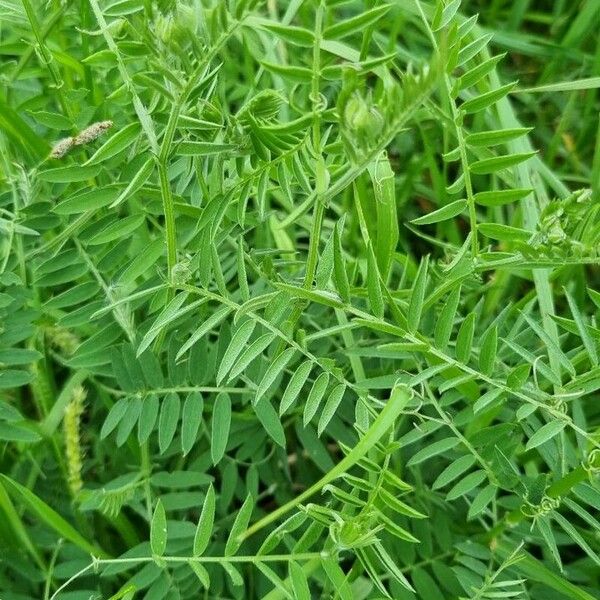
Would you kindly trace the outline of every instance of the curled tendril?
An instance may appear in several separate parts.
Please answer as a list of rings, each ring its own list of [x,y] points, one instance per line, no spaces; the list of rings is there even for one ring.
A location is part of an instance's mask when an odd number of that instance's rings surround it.
[[[600,449],[596,448],[590,451],[582,465],[584,469],[590,477],[594,477],[600,475]]]
[[[316,98],[313,94],[310,95],[310,99],[313,104],[315,112],[319,114],[323,113],[327,109],[328,103],[326,96],[320,92]]]
[[[544,496],[539,504],[535,505],[527,501],[519,508],[524,516],[535,519],[543,516],[557,509],[560,505],[560,499],[556,498],[552,498],[546,495]]]

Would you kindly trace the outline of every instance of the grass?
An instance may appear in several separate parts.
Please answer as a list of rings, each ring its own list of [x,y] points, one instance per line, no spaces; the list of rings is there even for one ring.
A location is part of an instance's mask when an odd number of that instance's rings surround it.
[[[600,454],[598,280],[600,156],[599,129],[600,46],[596,34],[600,19],[596,0],[401,1],[107,0],[0,1],[0,598],[4,600],[175,599],[468,599],[592,600],[600,597]]]

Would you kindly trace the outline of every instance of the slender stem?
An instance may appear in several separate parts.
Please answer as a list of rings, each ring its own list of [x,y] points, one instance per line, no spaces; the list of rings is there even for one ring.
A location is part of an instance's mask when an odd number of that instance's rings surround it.
[[[326,190],[322,186],[322,182],[324,167],[321,148],[321,117],[319,109],[321,104],[320,89],[320,73],[322,30],[322,26],[324,11],[324,5],[322,1],[317,8],[315,26],[315,36],[313,48],[313,56],[311,90],[311,99],[313,106],[312,143],[315,154],[318,153],[316,169],[317,171],[315,189],[315,193],[310,196],[315,207],[313,215],[303,287],[307,289],[312,288],[315,276],[318,259],[318,254],[325,208],[324,194]],[[301,300],[295,302],[290,319],[293,329],[303,313],[303,305]],[[276,353],[282,352],[282,344],[280,343]]]
[[[230,394],[246,394],[250,391],[248,387],[226,387],[204,386],[172,386],[174,387],[145,389],[143,394],[149,394],[153,393],[158,395],[162,395],[170,393],[189,393],[193,392],[208,393],[215,393],[222,392]],[[120,390],[112,388],[98,381],[95,381],[100,387],[113,396],[126,396],[130,395],[130,392],[124,392]]]
[[[315,205],[304,282],[304,287],[308,289],[312,287],[315,275],[318,258],[318,253],[325,205],[323,199],[324,192],[322,178],[323,163],[321,148],[321,118],[319,109],[321,101],[320,92],[320,74],[322,26],[324,11],[324,5],[322,1],[316,11],[315,32],[315,37],[313,49],[312,79],[311,86],[311,99],[313,106],[312,144],[315,152],[318,156],[315,190]]]
[[[471,240],[471,249],[473,257],[477,256],[479,252],[477,226],[477,219],[473,188],[471,178],[468,159],[462,125],[462,115],[456,105],[452,92],[452,85],[444,65],[442,65],[443,73],[444,92],[450,107],[460,158],[462,171],[464,179],[469,214],[470,228],[472,233]],[[416,4],[425,28],[435,50],[439,56],[440,50],[434,35],[423,11],[420,1],[416,0]]]
[[[99,567],[119,564],[124,565],[130,564],[133,565],[156,562],[158,560],[164,563],[170,563],[174,564],[195,562],[208,564],[239,563],[247,563],[258,564],[270,562],[308,561],[327,557],[329,553],[323,552],[306,552],[308,553],[288,554],[283,554],[264,556],[222,556],[218,557],[202,556],[181,557],[179,556],[165,556],[161,557],[149,556],[136,558],[102,559],[93,558],[92,562],[84,567],[70,578],[55,591],[50,600],[55,600],[56,597],[72,583],[92,569],[98,569]]]
[[[72,120],[73,114],[70,105],[65,99],[62,88],[64,83],[58,70],[54,63],[54,59],[45,42],[45,34],[41,29],[34,10],[30,0],[21,0],[34,35],[42,58],[49,72],[55,86],[61,107],[65,114]]]

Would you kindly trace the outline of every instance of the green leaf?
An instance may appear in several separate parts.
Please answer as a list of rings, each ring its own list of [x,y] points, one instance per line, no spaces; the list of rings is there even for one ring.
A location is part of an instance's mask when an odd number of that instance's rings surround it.
[[[479,112],[493,105],[508,94],[515,87],[517,82],[515,81],[470,99],[462,103],[460,110],[467,114]]]
[[[343,308],[344,305],[340,298],[335,294],[331,292],[322,290],[312,290],[292,285],[282,283],[278,283],[274,285],[279,289],[284,290],[294,297],[307,300],[335,308]]]
[[[160,313],[142,339],[137,349],[136,356],[138,358],[145,352],[160,333],[168,324],[174,321],[180,316],[185,313],[184,310],[180,310],[182,306],[188,298],[187,292],[181,292],[174,297]]]
[[[564,293],[568,303],[583,343],[587,353],[593,366],[598,366],[598,355],[596,346],[596,342],[592,339],[582,315],[573,297],[572,297],[565,288]]]
[[[554,420],[544,425],[530,437],[526,445],[526,450],[528,451],[541,445],[550,440],[561,432],[566,426],[566,422],[561,420]]]
[[[213,486],[210,484],[206,494],[204,502],[195,533],[193,545],[193,556],[201,556],[205,551],[209,544],[213,529],[214,523],[216,500]]]
[[[440,314],[435,326],[434,337],[436,346],[442,349],[446,347],[450,339],[455,319],[460,298],[461,289],[460,285],[454,287],[443,306]]]
[[[233,336],[224,354],[218,371],[216,380],[218,386],[222,382],[249,340],[255,328],[255,320],[249,319],[240,326]]]
[[[465,477],[458,482],[451,489],[446,496],[446,501],[452,501],[463,495],[467,494],[483,482],[487,477],[486,473],[482,470],[476,470]]]
[[[423,462],[448,451],[455,447],[460,442],[459,438],[449,437],[437,441],[423,448],[411,457],[407,463],[407,466],[415,466]]]
[[[29,384],[34,379],[32,374],[26,371],[20,370],[7,369],[0,371],[0,389],[8,389],[20,387]]]
[[[493,37],[493,33],[489,33],[480,36],[473,41],[462,48],[459,52],[457,62],[457,66],[461,66],[474,57],[486,47],[489,42]]]
[[[411,292],[407,317],[408,328],[411,333],[415,333],[419,326],[423,309],[423,305],[427,281],[427,277],[429,260],[429,255],[426,255],[422,260],[419,266]]]
[[[328,39],[336,39],[345,37],[361,31],[375,23],[390,9],[391,5],[385,4],[362,12],[354,17],[343,19],[327,28],[323,32],[324,37]]]
[[[119,447],[125,443],[138,422],[139,417],[143,406],[141,398],[134,396],[130,401],[126,412],[119,424],[117,432],[116,442]]]
[[[205,590],[209,590],[211,585],[210,575],[205,567],[200,563],[191,559],[188,562],[188,564],[198,579]]]
[[[491,158],[479,160],[470,164],[469,169],[474,174],[491,174],[515,166],[524,162],[535,156],[536,152],[526,152],[521,153],[498,156]]]
[[[195,444],[200,426],[202,422],[203,412],[203,399],[200,392],[192,392],[187,397],[184,403],[182,414],[181,439],[181,447],[183,456],[186,456],[191,450]]]
[[[285,449],[286,443],[285,433],[281,422],[276,411],[269,400],[263,398],[253,406],[255,413],[261,424],[270,437],[281,447]]]
[[[287,348],[276,357],[273,360],[267,369],[262,379],[257,388],[257,391],[253,401],[253,405],[259,401],[281,373],[291,359],[295,352],[295,348]]]
[[[240,538],[240,534],[246,530],[254,508],[254,501],[252,495],[249,493],[237,514],[225,546],[225,556],[231,556],[235,554],[239,548],[243,540]]]
[[[285,66],[266,61],[261,61],[261,63],[267,70],[276,74],[289,81],[301,83],[307,83],[311,81],[312,77],[312,70],[305,67],[291,66],[287,65]]]
[[[311,371],[313,365],[311,361],[305,361],[298,366],[290,379],[282,397],[279,410],[279,414],[282,415],[294,404]]]
[[[443,10],[439,14],[439,18],[434,18],[432,25],[432,29],[435,31],[442,29],[448,25],[452,20],[456,14],[460,6],[462,0],[452,0],[444,6],[443,5]]]
[[[109,243],[129,235],[139,228],[145,220],[145,215],[132,215],[119,220],[114,221],[105,227],[100,231],[94,235],[88,240],[88,244],[92,246]]]
[[[138,440],[140,444],[142,444],[147,441],[155,426],[159,410],[159,400],[156,394],[151,394],[143,399],[141,412],[138,422]]]
[[[345,384],[341,383],[336,386],[333,389],[330,393],[319,419],[317,433],[319,438],[333,417],[337,412],[338,408],[346,390]]]
[[[436,490],[446,486],[447,485],[467,471],[475,462],[475,457],[471,454],[467,454],[453,461],[440,473],[432,485],[432,489]]]
[[[261,24],[261,27],[274,34],[281,39],[292,44],[299,46],[312,48],[315,38],[314,34],[311,30],[299,27],[270,22]]]
[[[117,426],[128,410],[131,399],[127,397],[119,399],[111,408],[104,422],[100,431],[100,439],[106,438]]]
[[[520,228],[494,223],[480,223],[477,229],[484,235],[492,239],[503,241],[527,241],[532,236],[532,232]]]
[[[456,81],[456,90],[458,91],[463,90],[475,85],[493,71],[498,63],[507,55],[505,54],[501,54],[489,58],[479,63],[472,68],[464,72],[462,76]]]
[[[214,402],[211,426],[211,457],[214,465],[218,464],[223,457],[228,442],[231,423],[231,401],[230,396],[226,393],[220,392],[216,397]]]
[[[150,528],[150,542],[152,553],[157,556],[163,556],[165,551],[167,542],[167,523],[165,510],[161,499],[159,499],[156,505],[152,518]]]
[[[379,318],[383,317],[385,308],[381,286],[379,271],[371,243],[369,243],[367,250],[368,254],[367,271],[367,289],[370,307],[373,315]]]
[[[171,443],[175,434],[180,415],[181,405],[181,401],[178,394],[174,392],[169,392],[163,399],[159,417],[158,436],[160,453],[162,454],[167,450]]]
[[[227,316],[231,312],[231,308],[227,306],[222,306],[213,312],[213,314],[205,320],[199,328],[197,328],[187,341],[182,345],[177,354],[176,360],[179,360],[188,350],[213,329],[219,325]]]
[[[464,320],[457,335],[456,342],[456,359],[464,364],[468,363],[471,354],[472,344],[474,334],[476,313],[470,313]]]
[[[453,202],[421,217],[411,220],[411,223],[418,225],[425,225],[432,224],[448,220],[457,216],[465,210],[467,206],[467,200],[461,199]]]
[[[132,283],[139,277],[147,272],[158,260],[165,252],[165,244],[163,239],[158,239],[145,246],[144,251],[136,256],[119,277],[118,283],[124,285]]]
[[[489,147],[502,144],[506,144],[519,138],[527,134],[532,131],[532,128],[524,128],[513,128],[489,131],[475,132],[467,135],[465,140],[468,145],[475,147]]]
[[[331,557],[323,557],[321,560],[321,564],[327,576],[340,598],[340,600],[353,600],[355,596],[354,596],[346,575],[335,558]]]
[[[481,342],[479,360],[479,367],[482,373],[489,376],[493,371],[497,353],[498,329],[496,325],[493,325],[486,330],[482,337]]]
[[[304,428],[310,422],[316,413],[323,398],[329,383],[329,373],[323,371],[316,379],[313,384],[309,393],[305,406],[303,416],[303,420]]]
[[[46,170],[39,173],[38,176],[40,180],[52,183],[69,183],[85,181],[89,179],[92,179],[99,174],[101,168],[98,164],[91,166],[78,166],[60,167]]]
[[[36,431],[27,426],[27,422],[19,423],[7,423],[0,421],[0,440],[13,442],[34,443],[40,441],[42,438]]]
[[[98,188],[82,192],[80,191],[58,203],[53,209],[53,212],[62,215],[80,214],[89,211],[97,210],[112,203],[119,194],[119,188],[115,187],[105,187],[103,188]]]
[[[588,78],[567,81],[520,89],[515,90],[513,93],[545,93],[554,92],[575,91],[600,88],[600,77],[592,77]]]
[[[600,565],[600,558],[594,551],[569,520],[564,517],[556,510],[553,514],[554,519],[556,520],[565,532],[585,553],[596,565]]]
[[[340,222],[337,222],[334,227],[334,276],[336,288],[340,296],[344,303],[349,303],[350,299],[350,289],[341,242],[341,227]]]
[[[109,208],[114,208],[135,194],[146,182],[150,177],[154,169],[155,163],[154,158],[150,158],[143,163],[143,164],[131,179],[131,180],[125,188],[111,204]]]
[[[289,561],[289,569],[292,588],[295,600],[311,600],[312,596],[310,590],[308,580],[301,566],[296,561]]]
[[[229,374],[229,380],[231,381],[237,377],[271,344],[275,338],[275,334],[271,333],[266,333],[255,340],[249,347],[244,350],[239,358],[232,368]]]
[[[526,197],[534,191],[530,189],[510,189],[508,190],[494,190],[476,193],[473,198],[477,204],[484,206],[500,206],[518,201]]]
[[[487,485],[479,491],[473,500],[467,515],[468,520],[472,520],[483,511],[488,504],[492,501],[496,494],[497,488],[492,485]]]
[[[236,146],[232,144],[228,144],[205,142],[189,142],[181,142],[177,147],[178,154],[184,156],[204,156],[224,154],[229,154],[236,149]]]
[[[141,127],[138,122],[134,122],[112,135],[83,165],[94,165],[111,158],[134,143],[141,132]]]

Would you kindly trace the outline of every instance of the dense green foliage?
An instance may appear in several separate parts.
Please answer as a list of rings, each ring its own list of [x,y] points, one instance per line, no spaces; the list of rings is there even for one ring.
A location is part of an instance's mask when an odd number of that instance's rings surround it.
[[[600,248],[600,142],[596,142],[600,61],[598,0],[275,1],[235,0],[0,0],[0,596],[1,600],[178,599],[477,599],[592,600],[600,597],[600,403],[598,255]]]

